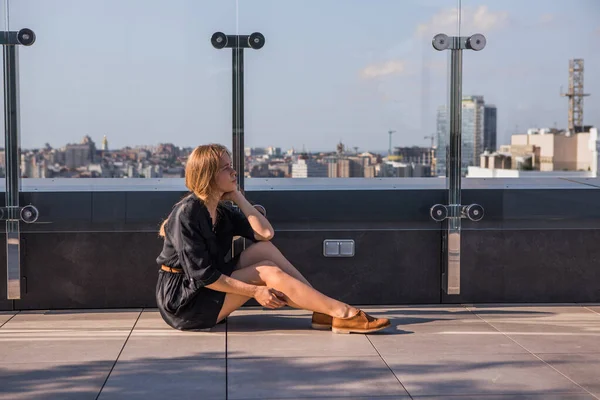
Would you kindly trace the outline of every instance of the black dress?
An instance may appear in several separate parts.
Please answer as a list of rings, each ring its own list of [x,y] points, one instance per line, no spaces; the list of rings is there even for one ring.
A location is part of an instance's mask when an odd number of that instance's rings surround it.
[[[156,261],[158,265],[183,269],[183,273],[168,272],[160,269],[156,289],[156,299],[159,310],[165,322],[174,328],[184,330],[206,329],[214,326],[223,304],[226,293],[204,287],[217,281],[222,274],[231,276],[240,256],[232,257],[232,240],[234,236],[242,236],[255,242],[254,232],[245,215],[241,212],[224,203],[220,203],[217,209],[217,221],[214,227],[209,213],[203,201],[192,193],[176,205],[169,216],[165,229],[165,237],[163,249]]]

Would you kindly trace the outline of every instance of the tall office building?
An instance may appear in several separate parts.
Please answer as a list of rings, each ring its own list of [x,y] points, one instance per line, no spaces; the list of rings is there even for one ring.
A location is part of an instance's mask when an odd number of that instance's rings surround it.
[[[497,123],[496,119],[497,111],[496,106],[490,105],[486,106],[484,100],[483,96],[463,96],[462,103],[462,120],[461,124],[462,130],[462,156],[461,169],[464,176],[469,166],[478,166],[480,162],[480,157],[484,150],[494,151],[496,147]],[[449,148],[449,118],[446,106],[442,106],[438,108],[437,119],[437,130],[438,144],[436,152],[437,166],[437,175],[446,175],[447,155]]]
[[[463,96],[462,103],[462,162],[461,169],[466,173],[469,166],[479,165],[480,161],[480,157],[483,152],[484,130],[484,101],[482,96]]]
[[[446,172],[447,155],[449,143],[449,123],[447,110],[446,106],[440,106],[437,111],[436,134],[437,138],[436,159],[436,171],[437,175],[444,176]]]
[[[497,148],[497,110],[496,106],[492,105],[484,105],[484,151],[494,152]]]

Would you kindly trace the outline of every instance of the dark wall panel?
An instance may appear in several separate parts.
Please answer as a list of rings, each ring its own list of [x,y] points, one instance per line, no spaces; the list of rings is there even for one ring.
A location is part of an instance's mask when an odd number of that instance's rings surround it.
[[[7,300],[7,276],[6,267],[7,263],[6,246],[6,233],[2,232],[0,235],[1,238],[0,243],[2,243],[2,249],[0,249],[0,311],[13,310],[13,301]]]
[[[94,308],[127,307],[155,307],[154,292],[157,273],[156,258],[162,247],[162,242],[152,233],[29,233],[24,236],[26,249],[23,254],[22,271],[27,280],[27,292],[15,305],[17,309]],[[393,232],[279,232],[274,242],[284,254],[307,278],[316,288],[333,297],[355,304],[439,303],[439,246],[437,252],[434,247],[439,245],[439,234],[432,231],[402,231]],[[325,258],[322,252],[322,242],[327,238],[356,240],[356,256],[351,258]]]
[[[366,229],[403,229],[438,230],[438,224],[431,220],[429,210],[435,203],[443,203],[445,194],[440,190],[410,190],[396,191],[392,190],[378,191],[338,190],[334,191],[294,191],[252,192],[247,194],[248,199],[266,207],[269,220],[278,226],[287,229],[302,229],[311,228],[322,229],[344,228],[357,230]]]
[[[308,280],[316,288],[326,294],[337,299],[354,304],[394,304],[417,303],[440,303],[440,233],[432,231],[410,231],[324,232],[279,232],[274,239],[274,243]],[[355,239],[355,256],[350,258],[332,258],[323,256],[323,243],[324,239]]]
[[[155,233],[116,233],[29,233],[24,235],[26,249],[22,257],[22,272],[27,278],[27,292],[21,300],[15,302],[15,307],[20,309],[89,308],[120,307],[154,307],[154,290],[158,268],[154,261],[162,248],[162,242]]]
[[[464,220],[462,251],[462,295],[443,296],[440,289],[441,225],[430,220],[429,206],[444,202],[445,192],[441,190],[411,190],[261,191],[248,193],[248,199],[265,205],[276,232],[274,242],[282,251],[317,288],[329,295],[354,304],[375,304],[509,302],[600,302],[600,228],[597,208],[590,207],[600,201],[600,189],[576,190],[576,197],[568,190],[471,189],[463,192],[463,204],[480,203],[486,208],[486,218],[476,223]],[[155,260],[163,245],[156,232],[161,221],[184,192],[34,192],[22,194],[21,204],[35,204],[41,213],[37,224],[22,224],[22,271],[27,280],[27,292],[14,305],[16,309],[127,307],[155,307],[154,293],[157,271]],[[355,239],[357,256],[351,258],[325,258],[322,254],[323,239]],[[6,251],[0,252],[0,310],[12,309],[14,302],[6,300]]]
[[[461,296],[444,296],[444,303],[461,303],[580,302],[600,302],[600,230],[506,230],[502,231],[463,231],[461,266]]]

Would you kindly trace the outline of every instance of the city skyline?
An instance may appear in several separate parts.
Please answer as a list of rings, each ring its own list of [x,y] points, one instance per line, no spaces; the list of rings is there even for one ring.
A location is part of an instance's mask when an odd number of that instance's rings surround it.
[[[22,153],[29,152],[33,152],[43,150],[49,145],[53,149],[63,149],[68,146],[80,146],[87,137],[96,145],[97,150],[101,150],[109,152],[116,152],[139,149],[151,149],[166,145],[172,145],[180,149],[192,149],[197,146],[182,146],[172,142],[166,141],[150,144],[144,143],[140,143],[132,146],[130,145],[118,148],[110,145],[111,142],[107,135],[103,135],[107,140],[107,149],[102,148],[102,142],[88,135],[83,135],[81,140],[72,140],[66,143],[60,144],[53,144],[49,142],[44,143],[44,145],[30,148],[19,147]],[[284,147],[271,145],[245,146],[245,150],[255,149],[279,148],[283,152],[294,149],[295,154],[310,153],[319,153],[336,152],[336,146],[340,143],[344,144],[347,152],[354,153],[356,150],[360,153],[366,152],[375,153],[382,155],[386,155],[389,149],[381,150],[364,149],[347,146],[342,142],[338,141],[334,147],[330,148],[310,149],[306,149],[291,147],[288,148]],[[222,143],[227,147],[229,151],[232,151],[231,142],[227,143]],[[412,147],[394,143],[392,147]],[[0,151],[5,151],[4,147],[0,145]],[[419,146],[415,145],[414,147],[429,147],[427,146]]]
[[[598,172],[600,143],[597,128],[575,133],[553,129],[529,129],[526,134],[511,136],[511,145],[501,145],[497,152],[480,145],[493,142],[495,130],[495,107],[486,106],[482,97],[468,97],[463,99],[465,138],[463,149],[462,175],[468,177],[517,177],[524,173],[537,176],[562,176],[563,171],[573,177],[596,177]],[[357,147],[349,148],[340,141],[334,150],[309,154],[304,152],[284,151],[279,147],[245,148],[244,175],[248,177],[281,178],[297,178],[320,177],[336,178],[427,177],[445,175],[446,161],[444,157],[446,146],[435,151],[430,147],[403,147],[395,146],[386,158],[381,153],[359,152]],[[71,143],[57,149],[48,145],[41,149],[21,152],[20,163],[21,178],[154,178],[183,177],[187,158],[193,149],[189,147],[182,148],[171,143],[110,150],[105,135],[100,150],[90,136],[84,136],[80,143]],[[446,131],[445,110],[441,107],[438,121],[441,133]],[[2,148],[0,152],[0,177],[4,177],[5,152]],[[487,111],[493,111],[489,117]]]
[[[68,146],[78,147],[84,144],[88,139],[95,145],[96,151],[106,152],[108,154],[113,153],[126,152],[132,150],[154,150],[162,146],[173,146],[178,149],[182,150],[193,150],[193,146],[181,146],[176,143],[168,142],[167,141],[154,144],[140,144],[118,148],[111,146],[109,138],[105,135],[104,136],[107,140],[107,146],[105,149],[103,141],[98,141],[88,135],[84,135],[79,141],[75,140],[55,146],[51,143],[46,143],[42,146],[31,148],[20,148],[21,154],[33,152],[47,151],[49,145],[51,150],[60,150],[64,151]],[[244,146],[245,152],[259,150],[265,150],[271,148],[280,150],[282,154],[287,152],[293,150],[295,155],[308,154],[333,153],[337,152],[336,148],[325,148],[312,150],[308,149],[274,146],[266,145],[268,146]],[[336,147],[341,143],[344,147],[344,153],[350,154],[365,153],[369,153],[386,156],[388,152],[388,149],[382,150],[362,149],[345,145],[343,142],[337,142]],[[393,144],[394,149],[399,148],[412,147],[425,148],[429,146],[403,146],[400,144]],[[232,147],[229,142],[224,145],[232,152]],[[4,152],[5,148],[0,145],[0,152]]]
[[[481,154],[485,151],[493,152],[497,150],[496,144],[497,140],[497,108],[491,104],[486,104],[483,96],[463,96],[461,103],[461,113],[462,119],[461,123],[462,163],[461,169],[465,170],[471,165],[477,165]],[[448,118],[448,106],[439,106],[437,114],[437,136],[438,146],[436,150],[437,166],[438,173],[444,174],[447,167],[446,153],[450,142],[450,122]]]
[[[171,143],[165,143],[155,147],[140,146],[136,148],[110,149],[105,135],[100,149],[92,138],[86,135],[82,139],[80,143],[69,143],[59,148],[54,148],[48,144],[43,148],[23,151],[20,158],[20,173],[23,178],[183,178],[186,160],[193,148],[181,148]],[[325,177],[398,177],[431,176],[433,159],[433,151],[429,148],[405,148],[395,147],[393,157],[384,161],[380,154],[366,153],[358,154],[356,147],[353,152],[340,142],[333,151],[313,155],[295,152],[282,152],[280,147],[256,148],[245,148],[244,175],[250,177],[283,177],[302,178],[318,176]],[[0,177],[4,177],[5,150],[1,149],[0,154]]]
[[[364,2],[315,2],[229,1],[201,4],[186,0],[170,2],[167,7],[157,1],[90,2],[23,0],[10,3],[7,29],[32,28],[39,38],[33,46],[21,49],[21,143],[23,148],[39,148],[46,144],[71,143],[87,133],[98,143],[103,135],[108,135],[112,148],[173,142],[185,148],[208,142],[231,144],[231,52],[214,50],[208,40],[214,31],[249,33],[257,30],[266,35],[266,46],[259,51],[245,50],[246,147],[272,146],[316,151],[333,148],[341,140],[351,148],[383,152],[388,146],[388,130],[395,130],[394,146],[429,146],[428,136],[436,134],[436,108],[446,100],[446,54],[433,51],[430,38],[438,31],[456,35],[456,1]],[[600,32],[595,16],[600,12],[600,3],[590,0],[522,3],[517,1],[463,1],[461,35],[483,32],[489,40],[484,51],[464,53],[464,95],[480,95],[498,108],[498,145],[509,142],[510,135],[534,127],[567,127],[567,99],[560,97],[560,88],[567,89],[569,58],[585,59],[585,91],[593,96],[585,98],[585,124],[598,125],[600,112],[600,75],[591,73],[600,67],[600,54],[596,50]],[[551,52],[543,44],[554,43]],[[348,40],[333,40],[341,35]],[[157,29],[169,35],[156,34]]]

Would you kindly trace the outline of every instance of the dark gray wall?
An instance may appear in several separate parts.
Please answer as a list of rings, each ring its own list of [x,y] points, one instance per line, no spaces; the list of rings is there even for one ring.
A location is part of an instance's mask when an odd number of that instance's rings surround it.
[[[270,220],[276,228],[275,244],[319,290],[344,301],[356,304],[408,304],[474,302],[600,302],[599,246],[600,232],[600,189],[591,186],[585,190],[535,189],[472,189],[463,191],[463,205],[477,201],[485,207],[486,217],[477,223],[464,222],[462,251],[462,295],[443,296],[440,286],[442,255],[442,225],[431,221],[428,211],[431,205],[445,202],[445,191],[439,189],[405,190],[258,191],[248,193],[248,199],[266,206]],[[21,195],[21,204],[35,204],[41,212],[37,224],[22,224],[22,271],[27,283],[22,300],[6,302],[6,274],[0,274],[0,309],[155,307],[154,290],[158,267],[155,260],[163,245],[156,232],[160,223],[184,192],[26,192]],[[322,254],[323,239],[355,239],[357,256],[351,258],[325,258]],[[6,264],[5,253],[1,251],[0,263]]]
[[[0,265],[3,267],[0,267],[0,310],[11,310],[13,307],[13,302],[7,300],[7,285],[6,262],[6,234],[3,232],[1,235],[2,238],[3,248],[0,252]]]
[[[555,302],[559,303],[576,302],[599,302],[600,296],[600,230],[514,230],[492,231],[463,231],[461,274],[461,296],[443,296],[443,303],[516,303],[529,302],[536,303]]]

